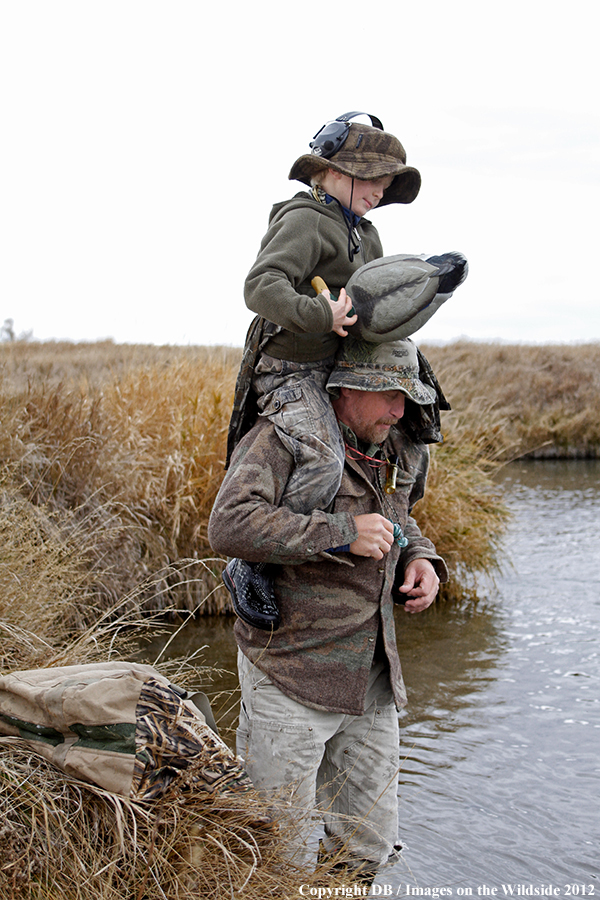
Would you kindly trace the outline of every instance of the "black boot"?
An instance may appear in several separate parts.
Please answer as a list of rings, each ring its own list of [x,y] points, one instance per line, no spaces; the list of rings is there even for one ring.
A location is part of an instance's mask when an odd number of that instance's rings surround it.
[[[235,557],[227,565],[223,573],[223,581],[231,596],[234,609],[237,615],[249,625],[265,630],[277,630],[280,623],[279,611],[276,605],[272,583],[265,563],[250,563]]]

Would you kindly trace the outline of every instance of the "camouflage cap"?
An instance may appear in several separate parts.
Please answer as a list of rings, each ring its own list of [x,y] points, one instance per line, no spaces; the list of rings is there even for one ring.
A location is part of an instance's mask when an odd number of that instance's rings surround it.
[[[295,161],[289,174],[289,180],[298,180],[310,186],[312,177],[318,172],[330,168],[345,175],[362,180],[372,180],[390,175],[395,175],[393,182],[385,192],[378,206],[394,203],[411,203],[416,197],[420,189],[421,177],[418,170],[406,165],[406,153],[400,141],[391,134],[365,124],[351,123],[347,137],[341,148],[331,158],[324,158],[313,153],[303,155]]]
[[[435,390],[421,381],[419,377],[419,363],[416,345],[409,338],[385,343],[373,343],[357,340],[349,336],[343,340],[327,385],[327,390],[335,395],[340,387],[344,387],[362,391],[378,391],[399,390],[410,399],[420,405],[433,404],[437,398]]]

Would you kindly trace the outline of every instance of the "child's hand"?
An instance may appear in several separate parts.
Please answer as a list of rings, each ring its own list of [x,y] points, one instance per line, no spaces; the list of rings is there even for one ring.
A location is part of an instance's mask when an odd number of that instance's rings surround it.
[[[333,326],[332,330],[344,338],[348,333],[343,326],[349,326],[354,324],[358,318],[356,314],[350,317],[348,316],[352,308],[352,300],[346,293],[345,289],[342,287],[337,301],[332,300],[328,289],[322,292],[328,301],[331,307],[333,315]]]

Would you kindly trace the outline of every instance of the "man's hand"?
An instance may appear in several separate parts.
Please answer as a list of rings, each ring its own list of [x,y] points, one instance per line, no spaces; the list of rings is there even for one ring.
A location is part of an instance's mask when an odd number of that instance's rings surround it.
[[[354,516],[359,537],[350,545],[350,552],[360,556],[369,557],[379,561],[391,549],[394,540],[392,523],[380,514],[374,513]]]
[[[333,315],[333,326],[332,330],[344,338],[348,333],[343,326],[349,326],[354,324],[358,318],[355,313],[351,318],[348,314],[352,308],[352,301],[348,296],[344,288],[341,288],[338,300],[334,301],[331,297],[329,290],[325,290],[322,292],[328,301],[331,307]]]
[[[432,564],[429,560],[421,558],[414,560],[408,564],[405,570],[404,583],[398,587],[398,591],[410,595],[403,607],[407,612],[414,613],[422,611],[431,605],[436,598],[439,586],[439,579]]]

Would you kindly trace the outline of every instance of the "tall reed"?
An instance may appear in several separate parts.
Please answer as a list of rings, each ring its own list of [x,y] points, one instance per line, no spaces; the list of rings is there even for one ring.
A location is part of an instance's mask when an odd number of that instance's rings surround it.
[[[0,347],[0,671],[128,657],[133,651],[132,635],[158,627],[147,611],[181,607],[215,613],[226,606],[218,575],[224,561],[213,558],[206,539],[207,518],[222,479],[226,432],[240,351],[217,349],[21,344]],[[58,773],[14,739],[0,741],[0,897],[79,900],[144,900],[243,895],[248,900],[298,896],[298,884],[335,886],[350,881],[292,866],[285,856],[286,834],[270,827],[268,810],[252,795],[237,810],[197,803],[193,794],[163,807],[137,804]],[[433,447],[428,493],[414,513],[450,564],[452,579],[447,596],[475,591],[477,573],[494,571],[508,514],[493,478],[503,460],[552,446],[557,452],[592,451],[598,446],[599,348],[540,350],[461,344],[446,348],[425,348],[455,409],[443,417],[444,445]],[[180,684],[204,675],[196,661],[177,660],[163,666]]]
[[[159,571],[168,572],[168,585],[177,593],[183,606],[213,613],[222,605],[208,596],[220,564],[217,559],[210,572],[205,564],[196,580],[179,579],[174,565],[185,559],[209,559],[212,555],[206,537],[207,519],[223,473],[224,445],[236,366],[230,364],[227,353],[198,354],[194,361],[171,350],[167,358],[152,366],[122,367],[118,376],[101,377],[98,383],[48,382],[43,368],[26,384],[8,391],[0,410],[0,458],[12,474],[12,485],[24,502],[53,511],[68,511],[83,540],[91,532],[90,564],[98,574],[97,590],[110,603]],[[153,604],[166,602],[154,591]]]
[[[104,342],[89,345],[16,342],[0,345],[0,460],[14,495],[25,505],[67,515],[59,524],[87,547],[87,569],[94,576],[93,605],[108,606],[149,578],[146,600],[153,609],[167,605],[165,588],[180,606],[210,614],[229,608],[227,594],[218,584],[223,561],[214,558],[207,541],[207,519],[224,473],[225,440],[241,350],[229,348],[127,346]],[[478,344],[465,341],[442,347],[424,346],[454,410],[443,415],[444,446],[432,448],[432,465],[427,498],[414,510],[417,519],[451,563],[453,582],[447,592],[454,594],[478,572],[494,569],[507,515],[493,482],[494,469],[504,461],[527,454],[595,454],[600,446],[597,410],[600,393],[600,345],[534,347]],[[178,567],[183,560],[205,560],[197,579],[179,578]]]
[[[596,457],[600,455],[600,420],[597,414],[600,398],[600,343],[543,345],[480,343],[464,340],[442,346],[424,345],[423,349],[451,399],[454,412],[449,417],[450,424],[458,418],[468,430],[485,437],[490,449],[498,459],[508,460],[527,455],[537,458]]]

